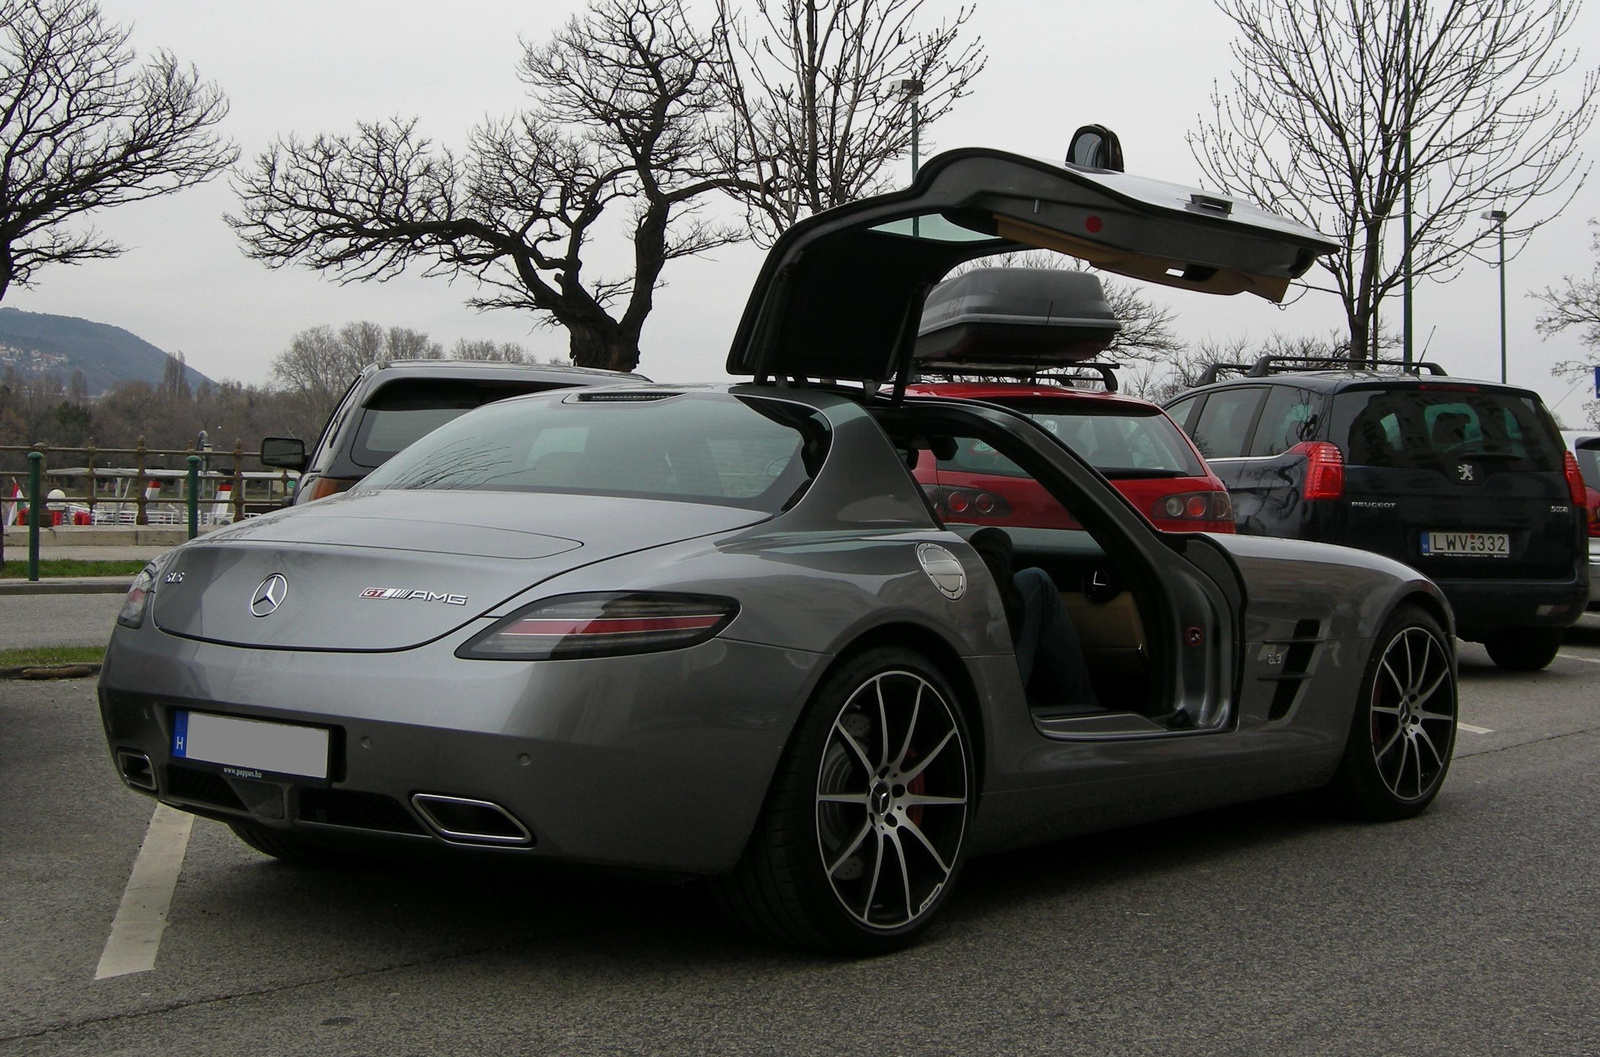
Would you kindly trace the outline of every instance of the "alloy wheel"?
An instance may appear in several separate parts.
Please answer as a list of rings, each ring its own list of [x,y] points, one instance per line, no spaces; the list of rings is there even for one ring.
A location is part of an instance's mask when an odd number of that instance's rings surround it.
[[[1448,767],[1456,709],[1454,676],[1447,651],[1425,627],[1409,626],[1400,631],[1385,648],[1373,686],[1371,705],[1371,741],[1377,773],[1390,792],[1400,800],[1417,800],[1431,792]]]
[[[835,717],[823,752],[816,785],[817,847],[832,890],[842,907],[862,925],[876,929],[898,929],[913,922],[936,902],[958,861],[966,822],[970,780],[963,730],[945,696],[932,683],[912,672],[893,670],[872,675],[851,695]]]

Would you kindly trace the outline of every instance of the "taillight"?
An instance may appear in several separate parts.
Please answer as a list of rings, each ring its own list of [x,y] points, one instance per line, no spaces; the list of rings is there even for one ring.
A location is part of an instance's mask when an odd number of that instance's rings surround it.
[[[1304,455],[1307,460],[1306,478],[1302,497],[1307,500],[1336,500],[1342,498],[1344,483],[1344,465],[1341,451],[1334,443],[1324,441],[1302,443],[1292,448],[1290,454]]]
[[[560,659],[635,654],[684,648],[705,642],[720,632],[737,615],[737,602],[723,597],[664,593],[599,593],[561,596],[534,603],[502,619],[455,651],[461,658],[521,660]]]
[[[1585,507],[1588,535],[1592,537],[1600,537],[1600,491],[1592,488],[1586,488],[1586,502]]]
[[[116,618],[117,624],[131,628],[137,628],[142,625],[150,596],[153,592],[157,581],[158,571],[158,564],[153,562],[146,565],[133,580],[123,605]]]
[[[1587,506],[1586,502],[1588,489],[1583,479],[1581,469],[1573,452],[1566,451],[1563,458],[1565,477],[1573,504],[1581,508]]]
[[[1222,489],[1197,492],[1180,493],[1162,497],[1154,502],[1150,510],[1150,516],[1155,520],[1193,522],[1212,522],[1217,524],[1207,526],[1208,531],[1234,532],[1234,517],[1229,493]]]
[[[301,501],[306,502],[312,501],[342,492],[349,489],[359,481],[355,479],[340,479],[323,476],[316,478]]]
[[[1012,510],[1005,499],[992,491],[968,488],[935,487],[923,486],[941,517],[950,517],[960,520],[975,518],[1006,518],[1011,516]]]

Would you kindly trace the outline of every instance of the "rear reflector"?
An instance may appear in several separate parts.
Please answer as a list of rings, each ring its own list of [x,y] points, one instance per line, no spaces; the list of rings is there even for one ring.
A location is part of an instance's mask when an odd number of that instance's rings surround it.
[[[1337,500],[1343,497],[1344,469],[1342,453],[1335,444],[1324,441],[1302,443],[1291,449],[1291,453],[1306,456],[1307,468],[1302,498],[1308,500]]]
[[[456,655],[463,658],[518,660],[554,659],[624,655],[683,648],[705,642],[725,628],[737,612],[737,604],[729,598],[672,593],[599,593],[561,596],[534,603],[502,619],[458,649]]]

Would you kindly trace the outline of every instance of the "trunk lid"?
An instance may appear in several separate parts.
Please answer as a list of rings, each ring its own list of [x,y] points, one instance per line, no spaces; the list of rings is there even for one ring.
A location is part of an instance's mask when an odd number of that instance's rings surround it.
[[[165,567],[151,608],[155,625],[169,634],[232,645],[293,650],[386,651],[412,648],[451,632],[544,579],[609,557],[754,524],[767,518],[761,511],[703,504],[615,497],[460,491],[356,491],[230,527],[183,546]]]

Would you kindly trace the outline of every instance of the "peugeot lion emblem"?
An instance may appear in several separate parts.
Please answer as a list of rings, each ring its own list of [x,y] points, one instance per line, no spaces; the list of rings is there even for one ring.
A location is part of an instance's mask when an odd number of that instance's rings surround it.
[[[287,581],[283,575],[275,573],[265,579],[255,591],[250,603],[250,612],[257,617],[266,617],[275,612],[285,599],[287,592]]]

